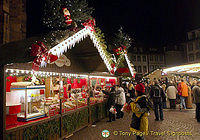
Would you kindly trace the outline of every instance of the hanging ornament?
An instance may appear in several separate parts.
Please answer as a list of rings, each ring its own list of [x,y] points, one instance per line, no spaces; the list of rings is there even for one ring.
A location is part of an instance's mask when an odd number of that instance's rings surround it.
[[[110,72],[112,74],[114,74],[115,73],[113,68]]]
[[[84,23],[81,24],[85,27],[87,28],[85,29],[90,29],[91,31],[95,31],[94,27],[95,25],[95,19],[89,19]]]
[[[125,53],[126,54],[127,53],[126,49],[127,47],[123,45],[122,46],[112,50],[118,55],[124,54]]]
[[[55,62],[55,64],[59,67],[61,67],[65,65],[66,66],[70,66],[71,64],[70,60],[64,55],[61,55]]]
[[[118,55],[120,55],[124,52],[121,51],[123,50],[122,47],[118,47],[118,48],[112,50]]]
[[[38,40],[37,44],[32,44],[31,51],[31,56],[35,56],[36,57],[33,62],[32,69],[36,71],[38,71],[40,66],[42,62],[50,63],[56,60],[57,60],[57,56],[54,55],[50,53],[48,53],[48,51],[46,47],[43,42],[39,41]]]
[[[67,8],[63,8],[63,13],[66,20],[65,21],[65,22],[68,26],[71,25],[72,21],[70,13],[68,9]]]

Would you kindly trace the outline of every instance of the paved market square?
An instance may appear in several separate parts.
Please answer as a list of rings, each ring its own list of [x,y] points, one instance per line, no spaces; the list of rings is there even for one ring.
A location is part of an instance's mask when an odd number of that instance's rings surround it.
[[[186,110],[181,112],[177,109],[178,110],[173,110],[165,109],[164,112],[164,121],[155,121],[153,112],[152,111],[149,117],[149,135],[145,136],[145,140],[200,140],[200,123],[197,123],[195,119],[194,120],[195,115],[195,111],[194,109]],[[134,140],[135,138],[132,133],[130,134],[129,126],[131,118],[131,114],[125,114],[124,118],[110,123],[106,122],[107,118],[97,123],[95,127],[90,126],[83,129],[73,134],[71,137],[70,137],[66,139],[73,140],[125,140]],[[110,136],[108,138],[104,138],[101,134],[102,130],[107,130],[110,132]],[[186,136],[181,136],[181,135],[185,135]],[[184,133],[181,132],[186,132]]]

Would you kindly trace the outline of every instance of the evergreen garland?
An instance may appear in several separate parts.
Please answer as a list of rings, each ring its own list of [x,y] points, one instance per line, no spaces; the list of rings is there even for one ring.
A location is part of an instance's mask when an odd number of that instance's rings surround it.
[[[105,35],[104,34],[99,27],[95,27],[95,32],[94,33],[96,37],[99,42],[100,46],[101,46],[104,53],[107,58],[107,61],[108,59],[111,66],[114,62],[112,59],[112,54],[111,53],[107,51],[107,47],[105,39]]]

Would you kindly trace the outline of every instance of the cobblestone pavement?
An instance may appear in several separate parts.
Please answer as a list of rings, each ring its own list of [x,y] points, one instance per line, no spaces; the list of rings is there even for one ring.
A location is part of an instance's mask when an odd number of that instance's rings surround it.
[[[154,115],[152,111],[149,117],[149,135],[145,136],[145,140],[200,140],[200,123],[197,123],[196,119],[194,119],[195,115],[195,110],[186,110],[181,112],[178,110],[171,110],[168,109],[164,110],[164,121],[154,121]],[[105,139],[110,140],[134,140],[135,136],[133,135],[129,129],[129,126],[131,118],[131,114],[125,114],[124,118],[110,123],[106,122],[107,118],[97,123],[95,127],[90,126],[83,129],[76,133],[68,139],[73,140],[101,140]],[[101,134],[102,130],[104,130],[104,129],[108,130],[110,132],[110,136],[107,138],[103,138]],[[188,132],[183,136],[181,132]]]

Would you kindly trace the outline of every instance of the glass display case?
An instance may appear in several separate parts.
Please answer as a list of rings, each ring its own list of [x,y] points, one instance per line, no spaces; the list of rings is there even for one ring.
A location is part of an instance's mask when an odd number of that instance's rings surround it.
[[[21,84],[22,85],[13,85],[11,86],[11,90],[8,94],[7,92],[6,106],[11,106],[18,105],[20,111],[17,114],[17,120],[20,121],[28,121],[43,117],[47,116],[46,115],[45,110],[45,87],[44,85],[30,86],[25,86]],[[23,83],[22,81],[21,83]]]

